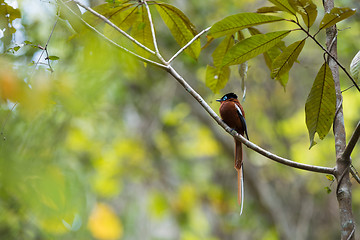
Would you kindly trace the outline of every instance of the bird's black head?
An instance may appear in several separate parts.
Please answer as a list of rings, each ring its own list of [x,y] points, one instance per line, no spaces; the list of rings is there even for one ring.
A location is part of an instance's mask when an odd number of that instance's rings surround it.
[[[221,99],[219,99],[215,101],[221,102],[231,99],[236,99],[238,98],[236,94],[234,93],[229,93],[225,94]]]

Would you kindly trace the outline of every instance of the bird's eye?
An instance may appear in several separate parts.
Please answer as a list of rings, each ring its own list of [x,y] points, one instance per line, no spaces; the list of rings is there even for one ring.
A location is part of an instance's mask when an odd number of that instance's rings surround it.
[[[227,96],[224,96],[223,99],[223,101],[227,100]]]

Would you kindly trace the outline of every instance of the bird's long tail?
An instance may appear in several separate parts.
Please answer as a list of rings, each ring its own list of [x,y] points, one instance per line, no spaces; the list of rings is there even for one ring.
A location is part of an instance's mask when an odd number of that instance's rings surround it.
[[[234,168],[236,169],[238,177],[238,203],[240,206],[240,215],[241,215],[243,210],[244,194],[243,166],[243,159],[242,146],[241,142],[235,139],[235,159]]]

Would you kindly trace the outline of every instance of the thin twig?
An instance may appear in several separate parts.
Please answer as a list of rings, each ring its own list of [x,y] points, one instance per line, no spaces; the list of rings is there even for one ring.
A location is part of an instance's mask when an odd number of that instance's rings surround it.
[[[350,168],[350,164],[349,166],[345,168],[343,172],[342,172],[340,176],[337,180],[338,184],[337,185],[336,192],[337,196],[339,192],[338,193],[340,186],[341,182],[342,182],[344,177],[347,172],[348,174],[348,169],[352,169]]]
[[[56,20],[51,32],[46,44],[44,49],[46,53],[47,57],[44,59],[47,59],[49,68],[50,68],[51,73],[52,72],[54,71],[52,67],[51,66],[49,57],[48,48],[49,43],[51,38],[52,38],[53,33],[57,24],[59,18],[59,16]]]
[[[358,173],[354,167],[353,166],[352,164],[350,167],[350,172],[356,181],[360,184],[360,178]]]
[[[155,30],[153,22],[151,13],[148,5],[146,1],[144,0],[143,1],[143,2],[147,11],[150,24],[151,31],[153,40],[153,42],[155,50],[155,54],[159,59],[160,60],[166,65],[167,65],[166,62],[160,53],[160,51],[159,51],[156,37]]]
[[[335,136],[335,122],[337,115],[342,108],[343,98],[341,97],[340,103],[337,105],[336,110],[334,117],[333,124],[333,132]]]
[[[43,47],[39,45],[37,47],[42,50],[42,51],[36,63],[35,64],[34,68],[30,76],[29,82],[30,82],[34,75],[37,67],[40,63],[40,61],[45,52],[47,56],[47,59],[49,56],[47,49],[49,43],[51,38],[52,38],[53,33],[58,21],[58,18],[57,18],[54,24],[51,32],[46,43],[45,47]],[[53,70],[50,64],[50,60],[48,58],[48,64],[47,64],[49,67],[51,72],[53,72]]]
[[[335,42],[337,42],[337,38],[338,32],[336,31],[335,35],[332,40],[328,48],[328,51],[331,51],[333,46],[334,46]],[[329,58],[331,57],[328,55],[328,59]],[[329,63],[329,59],[327,60]]]
[[[329,56],[333,59],[336,63],[344,72],[353,83],[354,85],[360,93],[360,88],[350,74],[342,64],[333,56],[332,55],[320,42],[319,43],[315,37],[316,36],[311,35],[310,32],[305,29],[298,23],[292,20],[289,21],[292,22],[299,26],[303,32],[305,32],[320,48]]]
[[[115,46],[119,48],[125,52],[133,56],[142,61],[158,67],[162,69],[167,69],[167,66],[166,66],[162,64],[151,60],[143,57],[137,54],[118,44],[113,41],[104,35],[95,28],[89,24],[85,21],[79,16],[71,9],[65,4],[64,4],[63,0],[60,0],[68,9],[70,11],[77,17],[88,27],[98,34],[107,41]]]
[[[140,47],[154,55],[155,55],[155,52],[144,45],[135,39],[130,35],[121,29],[104,16],[100,14],[92,9],[88,7],[76,0],[71,0],[88,11],[102,20],[109,25],[122,34],[131,41]],[[62,3],[66,6],[68,5],[64,4],[63,0],[61,0]]]
[[[354,131],[343,153],[343,155],[342,157],[346,159],[349,158],[356,144],[360,137],[360,121],[359,121],[356,126]]]
[[[355,86],[353,85],[350,86],[345,89],[341,91],[341,93],[345,92]]]
[[[351,232],[347,238],[347,240],[349,240],[354,236],[355,230],[355,224]]]
[[[201,36],[205,33],[209,31],[211,27],[209,27],[205,29],[200,32],[192,39],[185,45],[175,54],[166,62],[169,64],[179,55],[195,41]]]

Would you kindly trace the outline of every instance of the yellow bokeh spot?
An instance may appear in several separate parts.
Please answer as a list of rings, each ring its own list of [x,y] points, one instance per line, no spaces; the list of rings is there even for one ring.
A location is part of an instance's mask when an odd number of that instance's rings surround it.
[[[138,165],[146,164],[146,162],[144,162],[145,156],[146,154],[143,147],[140,142],[133,139],[128,139],[126,140],[122,140],[114,143],[114,148],[117,155],[124,160],[126,160],[127,164],[135,166],[140,166]]]
[[[171,126],[175,126],[182,122],[185,117],[190,113],[190,109],[189,109],[188,105],[184,104],[185,103],[181,103],[177,105],[176,105],[172,110],[165,113],[164,114],[162,118],[163,121],[165,125]]]
[[[159,219],[163,217],[164,217],[167,212],[169,206],[165,195],[161,193],[155,193],[151,196],[148,208],[151,215],[152,216],[154,216],[154,218],[158,218]]]
[[[120,239],[123,234],[123,227],[121,222],[119,218],[115,214],[111,208],[107,205],[102,203],[98,203],[92,213],[89,219],[88,227],[91,233],[96,239],[105,240]]]
[[[175,202],[175,209],[180,212],[184,211],[188,211],[192,209],[195,205],[197,200],[197,195],[196,190],[193,186],[189,184],[185,184],[180,187],[177,199]]]

